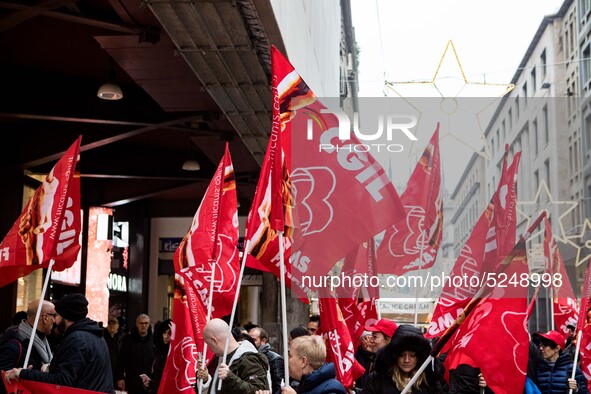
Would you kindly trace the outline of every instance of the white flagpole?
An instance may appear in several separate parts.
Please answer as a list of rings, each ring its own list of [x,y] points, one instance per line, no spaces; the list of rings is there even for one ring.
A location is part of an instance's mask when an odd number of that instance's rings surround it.
[[[54,258],[50,259],[42,291],[39,301],[39,304],[37,309],[33,327],[30,340],[28,346],[24,363],[23,368],[27,368],[34,341],[36,335],[36,331],[40,317],[44,299],[47,289],[50,276],[51,276],[52,268],[54,264]]]
[[[375,300],[377,312],[378,320],[381,320],[381,307],[380,298],[379,298]]]
[[[246,260],[250,244],[250,239],[246,241],[243,251],[242,262],[235,295],[233,306],[229,323],[229,327],[225,344],[224,351],[221,363],[225,364],[227,360],[227,356],[228,352],[230,335],[232,335],[232,325],[235,317],[241,284],[244,271],[246,263]],[[220,379],[218,386],[218,390],[221,390],[222,380]]]
[[[420,278],[421,274],[423,261],[423,255],[425,236],[425,231],[423,228],[421,231],[421,238],[420,253],[419,262],[418,275]],[[418,314],[419,286],[416,286],[415,297],[414,320],[414,326],[416,327],[418,323]],[[423,215],[423,219],[422,223],[426,222],[425,221],[425,217]]]
[[[555,314],[554,307],[554,289],[552,286],[550,289],[550,312],[551,310],[550,316],[551,320],[550,324],[551,330],[555,330],[554,315]]]
[[[575,354],[573,364],[573,369],[571,375],[571,379],[575,379],[576,370],[580,348],[582,332],[582,330],[579,330],[577,337],[577,342]],[[569,389],[569,394],[573,394],[573,389]]]
[[[215,263],[212,261],[211,266],[210,286],[209,293],[208,306],[206,320],[207,321],[211,320],[212,307],[214,287],[215,267]],[[206,367],[205,363],[207,351],[207,343],[204,341],[203,353],[201,362],[204,369]],[[198,393],[201,394],[203,389],[203,380],[199,379]]]
[[[287,361],[289,360],[288,351],[287,325],[286,308],[286,295],[285,272],[284,249],[284,244],[283,231],[278,231],[279,239],[280,270],[281,303],[282,329],[282,339],[284,362],[284,377],[286,386],[289,387],[289,365]]]

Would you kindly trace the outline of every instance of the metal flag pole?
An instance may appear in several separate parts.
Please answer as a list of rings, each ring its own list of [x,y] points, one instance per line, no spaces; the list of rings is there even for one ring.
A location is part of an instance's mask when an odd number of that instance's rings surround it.
[[[421,230],[421,235],[420,254],[419,259],[418,276],[421,277],[422,272],[423,256],[425,237],[425,233],[426,233],[424,229]],[[418,324],[418,308],[419,290],[419,286],[416,286],[415,297],[414,320],[414,326],[416,327]],[[423,215],[423,221],[420,223],[425,223],[425,218]]]
[[[34,341],[36,334],[36,330],[39,321],[44,300],[52,270],[54,263],[54,258],[50,259],[42,291],[37,309],[33,327],[24,362],[23,367],[27,369]]]
[[[282,328],[282,339],[284,362],[284,371],[285,383],[289,388],[289,365],[287,361],[289,359],[288,352],[287,324],[286,301],[285,267],[284,254],[284,238],[283,231],[278,231],[279,239],[279,245],[280,267],[280,276],[281,298],[281,306]]]
[[[246,241],[243,252],[241,267],[239,276],[232,310],[229,322],[229,327],[228,331],[221,363],[225,364],[227,360],[227,357],[229,345],[229,340],[232,333],[232,325],[235,317],[242,279],[246,263],[246,260],[250,244],[250,239]],[[221,390],[222,380],[220,379],[218,386],[218,390]]]
[[[206,320],[208,322],[211,318],[212,310],[213,296],[214,288],[215,266],[215,262],[211,262],[211,267],[210,286],[208,304]],[[204,369],[207,366],[205,365],[207,350],[207,343],[204,341],[203,353],[201,362]],[[198,393],[201,394],[203,389],[203,380],[200,378],[198,386]]]
[[[579,330],[577,337],[577,342],[575,354],[573,364],[573,369],[571,373],[571,379],[575,379],[576,370],[580,348],[582,332],[582,330]],[[573,394],[573,389],[569,389],[569,394]]]

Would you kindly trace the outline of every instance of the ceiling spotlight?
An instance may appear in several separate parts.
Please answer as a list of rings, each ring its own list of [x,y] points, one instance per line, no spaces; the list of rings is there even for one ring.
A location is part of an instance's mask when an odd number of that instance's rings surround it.
[[[184,162],[182,166],[182,169],[186,171],[199,171],[200,169],[200,165],[197,161],[193,159],[189,159]]]
[[[97,97],[106,100],[119,100],[123,98],[123,94],[121,88],[117,84],[113,83],[104,83],[99,89],[97,93]]]
[[[120,87],[116,82],[115,68],[112,57],[109,61],[109,69],[108,67],[106,82],[98,88],[97,97],[106,100],[119,100],[123,98],[123,93]]]

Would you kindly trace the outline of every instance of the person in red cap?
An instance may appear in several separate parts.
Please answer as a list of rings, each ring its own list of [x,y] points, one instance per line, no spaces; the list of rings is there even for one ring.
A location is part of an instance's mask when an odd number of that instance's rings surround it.
[[[579,394],[588,394],[589,392],[587,387],[586,380],[580,369],[576,366],[575,379],[571,379],[571,374],[574,367],[573,361],[569,355],[563,351],[565,347],[565,339],[562,334],[554,330],[551,330],[546,333],[535,333],[533,336],[534,341],[539,344],[541,359],[539,359],[536,371],[537,385],[542,393],[565,393],[570,389]]]
[[[397,329],[398,325],[394,322],[390,320],[386,319],[380,319],[378,322],[372,325],[366,326],[366,330],[372,332],[372,336],[375,346],[376,352],[383,348],[389,344]]]

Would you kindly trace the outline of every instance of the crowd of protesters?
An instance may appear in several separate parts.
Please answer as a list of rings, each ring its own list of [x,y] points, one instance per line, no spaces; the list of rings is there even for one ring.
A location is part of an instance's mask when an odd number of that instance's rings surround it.
[[[419,373],[419,368],[432,352],[431,344],[417,327],[382,319],[366,327],[360,337],[355,357],[366,372],[355,381],[354,389],[346,389],[337,377],[335,365],[327,360],[327,351],[318,315],[313,315],[307,323],[292,329],[289,334],[288,380],[284,375],[285,359],[271,347],[269,335],[264,328],[253,324],[231,330],[224,320],[212,319],[205,326],[202,337],[216,357],[209,365],[197,367],[196,378],[203,393],[262,394],[343,394],[353,392],[364,394],[392,393],[399,394],[418,373],[408,392],[415,394],[446,393],[493,393],[478,367],[462,363],[446,373],[443,367],[444,354]],[[116,317],[109,317],[106,329],[88,317],[88,300],[81,294],[68,294],[55,303],[36,300],[29,305],[27,311],[15,317],[12,325],[0,337],[0,370],[5,371],[7,382],[24,379],[108,393],[118,390],[132,394],[157,393],[168,356],[173,327],[171,319],[156,323],[153,333],[150,317],[144,313],[137,316],[134,327],[127,334],[122,330]],[[525,393],[589,393],[585,377],[573,361],[575,340],[552,330],[533,334],[530,348]],[[30,358],[25,368],[25,354],[31,337],[38,307],[40,311]],[[60,344],[55,349],[50,346],[51,337]],[[221,359],[228,341],[226,360]],[[55,338],[54,327],[59,329],[59,338]]]

